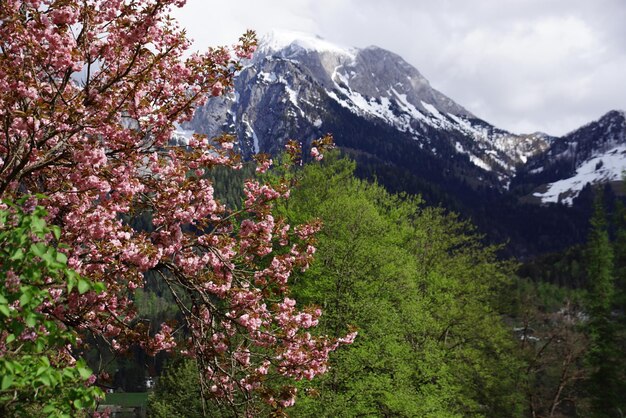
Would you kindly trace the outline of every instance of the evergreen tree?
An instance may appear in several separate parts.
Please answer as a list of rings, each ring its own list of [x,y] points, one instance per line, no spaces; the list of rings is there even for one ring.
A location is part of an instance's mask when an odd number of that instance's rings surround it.
[[[609,238],[607,226],[605,209],[602,203],[602,194],[598,192],[594,204],[594,212],[590,222],[591,228],[588,240],[587,257],[587,269],[589,292],[586,305],[589,316],[588,329],[590,341],[590,348],[587,358],[591,373],[587,385],[591,400],[592,414],[597,417],[605,417],[620,416],[619,411],[624,398],[620,390],[619,358],[620,354],[616,341],[615,322],[611,315],[615,293],[614,278],[613,251]]]
[[[626,312],[626,206],[619,200],[616,204],[614,217],[615,231],[615,237],[613,244],[615,271],[615,306],[622,315],[622,323],[624,319],[624,312]]]

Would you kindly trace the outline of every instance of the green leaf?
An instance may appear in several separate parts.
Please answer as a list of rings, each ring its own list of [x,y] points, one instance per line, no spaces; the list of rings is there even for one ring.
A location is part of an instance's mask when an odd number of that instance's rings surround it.
[[[26,325],[30,327],[35,327],[37,323],[37,317],[36,315],[31,313],[31,314],[28,315],[25,320]]]
[[[40,243],[33,244],[31,245],[30,250],[32,253],[39,257],[42,257],[46,252],[47,248],[46,244],[39,242]]]
[[[53,255],[53,251],[55,251],[51,248],[48,248],[46,252],[40,257],[47,263],[45,264],[49,267],[54,267],[56,263],[56,259]]]
[[[12,342],[16,339],[16,336],[13,334],[9,334],[6,339],[6,343],[8,344]]]
[[[55,225],[54,224],[51,228],[51,230],[56,240],[59,240],[61,235],[61,230],[59,226]]]
[[[77,370],[82,378],[85,380],[86,380],[93,374],[91,370],[89,368],[85,367],[79,367],[81,366],[77,367]]]
[[[8,301],[4,295],[0,293],[0,303],[3,304],[8,304]]]
[[[60,262],[58,263],[66,264],[67,262],[67,257],[64,253],[58,252],[56,254],[56,261]]]
[[[74,400],[74,406],[78,409],[83,409],[84,407],[83,403],[81,399],[78,399]]]
[[[36,374],[36,376],[39,376],[46,372],[49,368],[50,367],[45,366],[41,366],[37,369]]]
[[[56,407],[56,406],[48,404],[42,410],[42,412],[50,414],[52,416],[56,416],[56,414],[58,411]]]
[[[51,381],[50,376],[46,375],[43,375],[39,377],[39,380],[46,386],[51,386]]]
[[[1,313],[7,317],[10,317],[10,311],[8,305],[4,304],[0,304],[0,313]]]
[[[22,307],[27,305],[32,299],[32,295],[31,290],[29,287],[24,286],[20,289],[22,293],[22,294],[19,299],[20,305]]]
[[[80,278],[78,281],[78,290],[80,294],[82,294],[86,292],[91,288],[91,284],[87,281],[84,279]]]
[[[97,282],[92,285],[93,290],[97,293],[100,293],[106,290],[106,285],[102,282]]]
[[[13,362],[9,361],[6,361],[4,364],[5,368],[11,373],[15,373],[15,370]]]
[[[31,230],[35,232],[42,232],[46,225],[44,220],[38,217],[34,216],[32,216]]]
[[[67,283],[68,294],[69,292],[70,294],[76,285],[76,283],[75,279],[68,278]]]
[[[76,272],[72,270],[69,270],[66,272],[67,280],[68,293],[70,293],[76,285],[77,279],[78,276]]]
[[[15,361],[11,363],[14,368],[15,372],[15,374],[19,375],[19,374],[23,373],[24,370],[24,366],[18,362],[16,361]]]
[[[0,384],[0,390],[5,390],[10,387],[13,382],[14,378],[13,375],[9,374],[2,376],[2,380]]]
[[[11,261],[15,261],[22,260],[24,257],[24,251],[20,248],[18,248],[10,258]]]

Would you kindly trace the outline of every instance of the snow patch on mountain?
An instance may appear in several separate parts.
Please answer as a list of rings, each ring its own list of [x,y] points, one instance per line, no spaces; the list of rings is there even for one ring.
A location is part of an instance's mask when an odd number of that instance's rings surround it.
[[[492,169],[491,167],[482,160],[472,154],[469,154],[469,158],[472,163],[477,166],[487,171],[491,171]]]
[[[509,173],[515,173],[516,165],[503,161],[503,158],[512,159],[518,163],[525,163],[528,156],[533,155],[531,150],[524,151],[518,150],[514,141],[517,136],[504,131],[492,130],[478,124],[474,125],[468,120],[463,117],[449,113],[445,114],[440,111],[432,104],[421,100],[418,105],[427,112],[423,113],[415,105],[409,101],[407,94],[398,92],[393,87],[386,92],[390,96],[381,95],[375,98],[367,98],[350,88],[350,80],[336,68],[331,79],[335,82],[335,90],[326,93],[341,105],[360,115],[371,116],[381,119],[388,124],[404,132],[409,132],[418,140],[424,139],[423,135],[414,128],[415,121],[437,129],[460,132],[472,138],[477,144],[480,149],[484,150],[485,155],[481,157],[456,147],[457,152],[470,155],[470,161],[475,165],[487,171],[493,171],[491,163],[495,163]],[[504,155],[490,149],[494,147]],[[340,98],[337,92],[342,93]]]
[[[613,148],[606,152],[592,157],[581,164],[572,177],[548,184],[546,192],[534,192],[533,196],[540,198],[542,203],[555,203],[560,202],[568,205],[572,205],[574,199],[587,184],[596,184],[622,180],[626,167],[626,145],[622,144]]]
[[[298,93],[289,86],[289,84],[285,83],[284,82],[284,87],[285,89],[288,94],[289,101],[297,108],[302,116],[305,116],[304,112],[299,105],[298,100]]]
[[[370,115],[382,119],[387,123],[397,127],[403,130],[409,129],[408,121],[399,120],[391,109],[391,102],[388,97],[381,96],[380,98],[367,98],[358,92],[351,89],[349,84],[351,80],[345,75],[338,71],[339,67],[337,67],[331,77],[335,86],[335,90],[339,91],[347,100],[339,97],[335,91],[326,91],[327,94],[341,105],[355,113],[362,115]]]
[[[393,87],[391,90],[396,97],[397,98],[396,102],[400,108],[404,111],[410,116],[420,121],[429,122],[430,120],[423,114],[411,103],[407,100],[407,95],[403,93],[398,93]]]
[[[423,101],[420,101],[421,105],[436,118],[440,120],[445,121],[445,117],[432,105]]]
[[[265,83],[272,84],[276,82],[278,78],[277,77],[275,73],[261,72],[257,75],[258,79]]]

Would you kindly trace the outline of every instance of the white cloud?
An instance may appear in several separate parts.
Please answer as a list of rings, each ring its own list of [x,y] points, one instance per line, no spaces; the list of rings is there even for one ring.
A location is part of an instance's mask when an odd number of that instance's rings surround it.
[[[477,115],[500,127],[517,132],[543,131],[556,135],[565,133],[615,108],[626,109],[626,24],[626,4],[621,0],[446,0],[435,2],[360,0],[292,0],[288,2],[269,0],[240,0],[219,6],[205,0],[188,0],[188,5],[177,14],[200,49],[210,45],[232,44],[248,27],[262,34],[276,28],[313,32],[340,44],[363,47],[374,44],[398,53],[422,72],[434,86]]]

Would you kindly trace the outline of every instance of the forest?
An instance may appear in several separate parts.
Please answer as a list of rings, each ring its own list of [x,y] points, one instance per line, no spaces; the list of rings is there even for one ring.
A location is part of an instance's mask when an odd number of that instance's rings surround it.
[[[296,223],[320,217],[324,226],[318,236],[316,258],[309,270],[293,281],[291,291],[296,300],[322,307],[324,312],[317,331],[339,336],[353,326],[359,331],[357,340],[331,357],[328,374],[298,386],[300,395],[289,416],[384,416],[429,417],[456,416],[513,417],[618,416],[623,407],[625,334],[623,312],[624,287],[619,276],[624,267],[618,256],[624,243],[625,212],[619,207],[610,226],[599,198],[587,246],[549,255],[525,264],[498,257],[498,246],[487,246],[475,227],[452,213],[429,206],[417,196],[389,194],[382,186],[356,178],[355,163],[335,150],[320,163],[308,164],[294,174],[296,187],[277,213]],[[149,413],[163,417],[172,416],[194,403],[197,417],[203,414],[197,394],[190,394],[188,388],[197,385],[197,364],[187,359],[170,359],[165,363],[163,376],[149,400]],[[214,174],[215,183],[229,184],[217,192],[224,201],[241,202],[242,172],[227,181],[222,171]],[[214,416],[230,416],[222,412]]]
[[[594,206],[584,244],[564,245],[563,251],[517,260],[480,232],[491,220],[477,213],[467,218],[433,204],[432,196],[398,184],[379,184],[370,175],[379,162],[368,165],[328,135],[305,144],[290,140],[278,155],[259,154],[245,162],[236,151],[235,137],[194,135],[183,143],[171,141],[178,125],[190,120],[197,106],[230,90],[235,76],[256,51],[256,35],[250,30],[236,44],[189,55],[190,40],[169,14],[180,0],[103,1],[7,1],[0,2],[0,365],[0,417],[102,417],[125,413],[161,417],[218,417],[283,416],[306,417],[623,417],[626,406],[626,207],[600,189],[586,191]],[[539,242],[528,253],[534,255],[546,246]],[[408,187],[419,178],[406,177]]]

